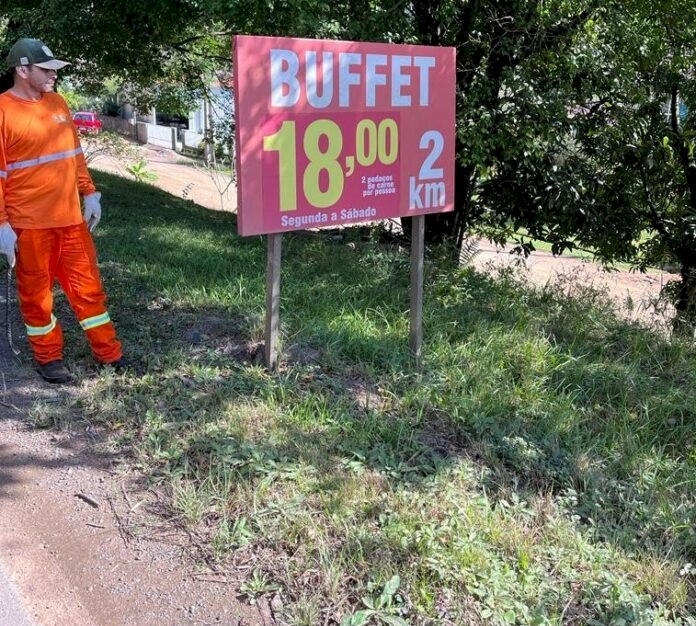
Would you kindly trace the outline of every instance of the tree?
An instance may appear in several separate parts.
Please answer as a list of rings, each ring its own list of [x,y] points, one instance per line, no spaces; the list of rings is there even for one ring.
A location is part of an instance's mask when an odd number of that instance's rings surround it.
[[[150,0],[146,2],[119,2],[115,0],[105,0],[95,3],[75,3],[68,0],[41,0],[34,2],[23,0],[4,0],[0,15],[7,21],[4,36],[5,48],[21,36],[41,38],[59,55],[75,62],[61,74],[72,78],[86,93],[100,93],[106,79],[116,77],[134,96],[139,107],[146,108],[165,100],[179,104],[190,97],[191,90],[202,87],[201,77],[221,62],[229,61],[229,35],[224,43],[215,37],[217,27],[198,9],[198,3],[191,0]]]
[[[577,246],[591,248],[603,262],[626,261],[641,269],[668,261],[679,264],[682,280],[673,294],[680,329],[696,327],[696,173],[694,139],[696,132],[696,74],[694,56],[696,5],[675,0],[543,0],[337,0],[328,4],[317,0],[161,0],[123,5],[112,0],[75,7],[66,0],[5,0],[0,16],[6,18],[7,40],[23,33],[43,37],[63,53],[80,60],[72,70],[84,85],[96,85],[105,76],[119,76],[144,104],[173,95],[181,99],[206,86],[204,78],[228,62],[231,33],[269,34],[457,46],[457,145],[455,213],[427,216],[426,233],[430,242],[452,242],[456,250],[471,228],[499,242],[517,238],[521,249],[530,251],[532,243],[516,234],[524,227],[531,237],[548,240],[557,254]]]
[[[593,17],[577,35],[565,60],[567,115],[559,117],[557,140],[545,144],[545,150],[497,164],[496,174],[482,185],[481,203],[490,207],[497,202],[498,226],[509,231],[525,226],[533,237],[552,242],[557,253],[576,246],[590,248],[604,262],[625,261],[640,269],[665,263],[678,265],[682,279],[670,293],[677,311],[674,328],[691,332],[696,324],[696,162],[694,158],[696,73],[693,33],[696,26],[696,7],[667,0],[652,5],[636,1],[608,4],[593,12]],[[553,77],[553,64],[538,69]]]
[[[596,140],[585,142],[583,153],[594,156],[616,193],[595,193],[618,222],[626,257],[640,268],[665,262],[679,266],[682,280],[671,293],[677,312],[676,329],[692,332],[696,323],[696,42],[696,5],[669,0],[649,4],[633,0],[617,11],[607,12],[614,22],[612,29],[605,23],[603,36],[615,50],[612,65],[622,87],[619,91],[609,84],[600,96],[612,105],[586,121],[589,134],[596,134]],[[617,253],[603,244],[604,237],[599,236],[594,245],[610,260]],[[597,180],[596,176],[587,180],[591,185]]]

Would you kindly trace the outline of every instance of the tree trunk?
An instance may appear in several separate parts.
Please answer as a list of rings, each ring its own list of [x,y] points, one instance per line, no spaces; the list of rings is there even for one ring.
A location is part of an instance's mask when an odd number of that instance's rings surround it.
[[[684,265],[681,270],[681,281],[678,287],[674,303],[676,314],[673,323],[673,328],[676,333],[683,336],[693,337],[696,326],[696,265]]]
[[[696,328],[696,252],[692,236],[691,240],[681,245],[678,256],[682,263],[681,278],[674,303],[676,312],[673,326],[676,333],[692,337]],[[690,151],[688,142],[681,127],[678,113],[679,95],[678,85],[674,84],[671,91],[670,114],[671,127],[676,139],[679,157],[684,173],[689,192],[690,207],[692,214],[696,214],[696,164]]]

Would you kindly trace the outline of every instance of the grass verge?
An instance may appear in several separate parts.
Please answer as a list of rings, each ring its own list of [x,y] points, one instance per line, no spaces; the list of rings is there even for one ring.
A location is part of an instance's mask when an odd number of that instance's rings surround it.
[[[282,620],[290,624],[696,624],[696,349],[621,320],[599,292],[579,289],[569,298],[563,285],[534,289],[508,272],[492,278],[469,269],[453,270],[431,258],[427,263],[424,368],[421,376],[411,369],[408,351],[408,256],[348,230],[340,241],[325,234],[294,233],[283,237],[282,328],[285,359],[278,373],[267,373],[258,362],[263,335],[265,248],[262,238],[238,238],[234,215],[208,211],[151,187],[95,172],[107,207],[97,240],[112,313],[129,353],[145,369],[143,376],[102,377],[73,400],[72,409],[112,431],[112,446],[130,450],[150,482],[168,495],[168,514],[196,535],[218,567],[252,566],[240,591],[251,601],[270,593],[282,600]],[[73,361],[88,357],[77,330],[70,330]]]

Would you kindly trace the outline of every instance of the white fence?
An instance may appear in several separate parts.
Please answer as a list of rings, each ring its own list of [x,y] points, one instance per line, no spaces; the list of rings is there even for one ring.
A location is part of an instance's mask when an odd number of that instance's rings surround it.
[[[137,138],[140,143],[144,143],[173,150],[177,149],[177,132],[175,128],[160,126],[142,122],[137,122]]]
[[[181,144],[183,149],[190,151],[200,152],[203,151],[203,142],[205,137],[203,133],[196,132],[188,130],[183,130],[181,133]]]
[[[100,115],[99,118],[102,122],[104,130],[111,131],[136,139],[140,143],[152,145],[180,152],[195,153],[203,153],[203,142],[205,138],[203,133],[166,126],[162,126],[140,121],[135,122],[131,119],[125,119],[118,117]]]

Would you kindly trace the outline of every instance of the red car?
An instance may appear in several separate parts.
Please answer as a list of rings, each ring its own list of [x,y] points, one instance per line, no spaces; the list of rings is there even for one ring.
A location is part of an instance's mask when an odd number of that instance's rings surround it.
[[[99,119],[96,113],[90,112],[76,112],[73,117],[73,120],[78,132],[86,134],[94,134],[99,133],[102,127],[102,123]]]

